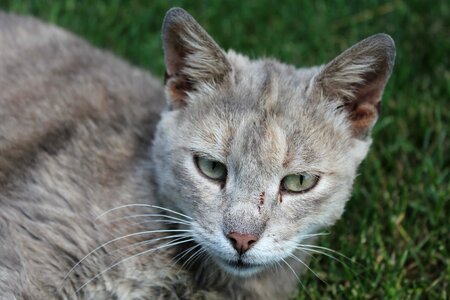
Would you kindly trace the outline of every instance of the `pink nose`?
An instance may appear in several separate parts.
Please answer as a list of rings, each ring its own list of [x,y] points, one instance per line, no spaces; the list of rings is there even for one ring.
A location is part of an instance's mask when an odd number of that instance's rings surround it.
[[[233,246],[240,255],[244,254],[247,251],[253,246],[253,244],[257,242],[258,238],[257,236],[249,234],[243,234],[235,232],[230,232],[227,236],[228,238],[231,242]]]

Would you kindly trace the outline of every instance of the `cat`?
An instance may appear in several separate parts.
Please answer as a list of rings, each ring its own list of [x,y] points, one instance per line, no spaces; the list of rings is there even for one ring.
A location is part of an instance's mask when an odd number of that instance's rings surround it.
[[[376,34],[356,44],[325,65],[300,69],[270,59],[252,60],[231,50],[224,52],[196,21],[182,8],[172,8],[163,21],[162,37],[166,69],[164,85],[144,71],[131,66],[110,54],[96,49],[70,33],[32,18],[0,13],[0,299],[287,299],[295,295],[299,285],[298,276],[307,269],[308,255],[320,252],[313,244],[323,228],[333,225],[342,215],[358,166],[367,154],[371,141],[370,132],[380,113],[380,101],[394,63],[395,49],[393,40],[387,34]]]

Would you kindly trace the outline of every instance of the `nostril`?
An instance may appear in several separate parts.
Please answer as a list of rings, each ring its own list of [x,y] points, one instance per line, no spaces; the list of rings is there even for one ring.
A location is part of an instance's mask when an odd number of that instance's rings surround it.
[[[254,242],[255,244],[257,240],[253,240],[255,239],[251,240],[248,241],[248,245],[249,247],[253,246]]]
[[[229,235],[227,236],[229,240],[230,240],[233,246],[234,248],[237,243],[237,240]]]

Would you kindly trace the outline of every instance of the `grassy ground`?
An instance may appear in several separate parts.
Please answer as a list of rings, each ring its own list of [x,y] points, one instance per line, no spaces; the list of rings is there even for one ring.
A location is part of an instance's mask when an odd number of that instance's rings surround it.
[[[356,182],[353,197],[342,220],[331,230],[332,234],[322,239],[321,244],[341,252],[357,263],[348,263],[348,267],[326,257],[316,257],[311,266],[326,283],[317,280],[311,273],[301,278],[306,290],[299,286],[299,299],[448,299],[450,295],[449,221],[450,205],[450,70],[450,1],[354,1],[350,6],[348,1],[242,1],[105,1],[2,1],[0,3],[1,8],[23,14],[32,14],[73,31],[100,47],[108,49],[162,77],[163,69],[159,30],[165,11],[172,6],[182,6],[192,13],[197,19],[224,48],[233,48],[254,57],[263,55],[272,56],[301,67],[326,62],[355,42],[374,33],[383,32],[391,34],[396,42],[398,51],[396,66],[384,98],[383,114],[374,132],[375,142]]]

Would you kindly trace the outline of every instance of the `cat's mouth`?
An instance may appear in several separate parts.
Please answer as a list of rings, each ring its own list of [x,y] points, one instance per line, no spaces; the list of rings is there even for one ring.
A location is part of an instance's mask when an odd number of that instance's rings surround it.
[[[229,262],[227,263],[231,266],[241,269],[245,269],[257,267],[260,265],[248,263],[243,261],[240,259],[236,260],[238,261]]]
[[[254,274],[264,269],[264,266],[260,264],[256,264],[247,262],[239,258],[239,259],[232,261],[221,259],[219,259],[219,264],[227,271],[235,275],[242,276],[249,276]]]

